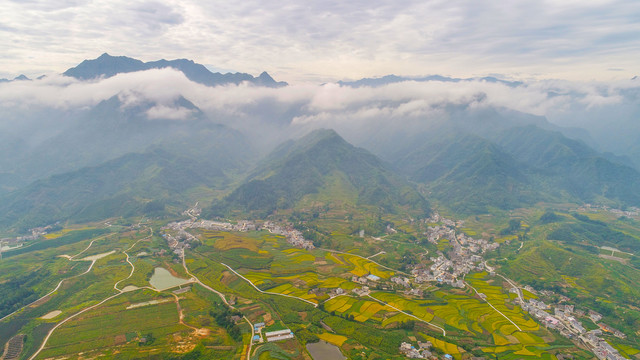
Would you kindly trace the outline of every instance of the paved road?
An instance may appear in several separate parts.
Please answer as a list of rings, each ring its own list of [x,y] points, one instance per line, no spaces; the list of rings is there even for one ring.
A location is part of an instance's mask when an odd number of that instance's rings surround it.
[[[499,276],[505,280],[513,287],[517,289],[517,293],[521,304],[524,304],[524,300],[523,296],[522,289],[515,284],[512,280],[500,274],[496,273],[494,273],[498,276]],[[495,268],[489,266],[485,260],[484,264],[485,268],[490,272],[494,272]]]
[[[370,260],[372,258],[376,256],[381,255],[386,253],[385,251],[381,251],[377,253],[366,258]]]
[[[380,303],[396,310],[408,316],[416,319],[417,320],[425,323],[442,331],[443,332],[443,336],[446,336],[446,330],[443,328],[437,325],[420,318],[416,317],[416,316],[406,312],[391,305],[371,296],[372,295],[368,295],[366,296]]]
[[[141,241],[146,240],[152,237],[153,235],[153,231],[150,227],[151,232],[152,233],[148,236],[137,241],[126,250],[125,249],[124,253],[126,256],[126,260],[132,268],[130,273],[128,277],[119,281],[118,282],[114,284],[114,289],[121,292],[124,291],[120,289],[116,286],[121,282],[127,280],[132,276],[135,271],[135,267],[133,263],[130,260],[130,255],[126,252],[130,250],[134,247]]]
[[[254,288],[258,291],[262,293],[267,294],[287,297],[303,301],[312,305],[315,307],[319,305],[315,303],[306,299],[290,295],[272,292],[266,291],[264,291],[260,289],[256,286],[248,279],[238,273],[233,269],[229,266],[223,263],[220,263],[226,267],[236,275],[242,279],[246,281]]]
[[[0,319],[0,322],[8,318],[26,308],[38,302],[55,293],[61,286],[65,281],[84,275],[90,272],[95,264],[96,260],[92,260],[92,261],[88,269],[84,272],[80,274],[72,276],[68,278],[62,279],[53,290],[40,298],[30,303],[11,313]],[[95,239],[90,242],[89,246],[77,254],[68,258],[69,261],[83,261],[81,260],[72,260],[76,257],[87,251],[91,247],[95,241],[102,239],[112,234],[109,234]]]
[[[485,298],[486,299],[483,299],[486,303],[502,316],[510,322],[520,331],[522,331],[522,329],[514,322],[500,311],[496,308]],[[465,285],[469,286],[472,290],[473,289],[475,293],[479,295],[479,292],[473,287],[466,282],[465,281]]]
[[[135,270],[135,268],[131,262],[128,263],[132,266],[132,271],[128,277],[117,282],[114,286],[118,293],[108,297],[100,302],[96,304],[83,309],[59,322],[55,327],[50,330],[39,349],[28,359],[31,360],[35,359],[44,348],[54,331],[65,323],[74,318],[103,304],[112,299],[129,292],[145,289],[160,293],[161,291],[147,286],[141,287],[135,287],[129,290],[121,290],[116,287],[117,284],[131,277],[131,276]],[[137,241],[125,251],[125,253],[134,247],[139,242],[149,238],[153,235],[153,231],[150,227],[151,234],[148,236]],[[182,285],[175,285],[177,286],[161,290],[165,291]],[[87,273],[95,263],[94,259],[91,265]],[[191,328],[193,327],[184,324],[181,319],[181,324]],[[181,310],[178,303],[178,309],[181,314]]]
[[[372,262],[381,267],[389,270],[409,276],[413,276],[409,274],[396,269],[391,268],[381,264],[375,261],[361,256],[356,254],[345,252],[329,249],[321,248],[317,248],[320,250],[327,251],[329,252],[343,254],[355,256],[368,261]]]
[[[236,308],[229,304],[224,295],[220,292],[207,285],[202,282],[193,274],[189,271],[186,265],[185,254],[184,249],[182,249],[182,260],[183,266],[187,274],[192,277],[195,281],[206,289],[218,295],[226,305],[233,309]],[[247,322],[251,329],[252,334],[249,343],[248,350],[246,356],[246,360],[249,360],[252,348],[254,332],[254,327],[247,317],[243,315],[243,319]]]
[[[523,296],[522,289],[519,287],[511,280],[500,274],[496,273],[496,275],[504,279],[505,280],[513,287],[517,290],[517,294],[519,298],[521,304],[524,304],[524,300]]]
[[[30,360],[35,359],[44,348],[49,339],[55,330],[65,323],[79,315],[95,308],[114,298],[123,294],[123,291],[107,298],[100,302],[92,306],[86,308],[68,317],[60,322],[53,328],[48,333],[39,349],[28,359]]]

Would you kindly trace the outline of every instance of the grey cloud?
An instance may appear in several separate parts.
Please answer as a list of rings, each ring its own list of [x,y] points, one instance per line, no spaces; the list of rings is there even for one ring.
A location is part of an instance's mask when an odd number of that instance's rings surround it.
[[[33,67],[60,66],[60,72],[83,59],[105,52],[120,53],[149,60],[160,58],[193,58],[199,62],[249,72],[275,68],[287,75],[288,79],[360,77],[393,73],[412,75],[436,73],[467,75],[491,72],[535,74],[572,74],[575,78],[586,72],[610,77],[609,67],[624,67],[629,73],[640,71],[633,60],[640,56],[640,4],[634,0],[541,2],[519,1],[514,2],[442,1],[339,1],[303,2],[291,0],[272,2],[249,0],[243,2],[179,0],[152,1],[106,0],[88,2],[71,1],[59,2],[44,1],[10,2],[2,5],[2,12],[13,15],[3,22],[4,31],[14,31],[16,42],[0,41],[0,51],[21,54],[21,59],[4,64],[19,73],[25,59],[36,54]]]
[[[164,24],[171,25],[177,25],[184,22],[184,18],[181,13],[177,12],[175,8],[156,1],[151,1],[140,4],[136,4],[129,9],[134,12],[134,20],[140,20],[152,29],[156,29]]]

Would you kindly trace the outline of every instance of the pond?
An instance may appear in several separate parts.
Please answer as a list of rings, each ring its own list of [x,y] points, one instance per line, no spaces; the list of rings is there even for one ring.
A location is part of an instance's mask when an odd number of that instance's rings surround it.
[[[342,354],[338,347],[325,341],[321,341],[317,343],[309,343],[305,346],[309,352],[314,360],[341,360],[346,359]]]
[[[185,279],[179,278],[172,275],[169,271],[165,269],[157,266],[154,270],[154,273],[149,282],[153,287],[159,290],[163,290],[185,284],[189,283],[190,281]]]

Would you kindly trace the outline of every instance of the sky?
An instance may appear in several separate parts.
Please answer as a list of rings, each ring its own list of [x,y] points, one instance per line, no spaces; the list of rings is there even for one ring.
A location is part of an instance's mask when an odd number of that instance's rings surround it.
[[[0,78],[12,78],[23,73],[30,77],[62,72],[86,59],[96,58],[103,53],[128,56],[147,61],[165,59],[188,58],[216,70],[245,72],[257,75],[266,69],[274,78],[292,83],[336,81],[393,74],[409,76],[436,74],[459,77],[495,75],[510,79],[553,79],[606,81],[628,79],[640,73],[640,3],[636,0],[491,1],[477,0],[404,0],[326,0],[318,1],[280,0],[207,1],[187,0],[143,1],[127,0],[0,0]]]

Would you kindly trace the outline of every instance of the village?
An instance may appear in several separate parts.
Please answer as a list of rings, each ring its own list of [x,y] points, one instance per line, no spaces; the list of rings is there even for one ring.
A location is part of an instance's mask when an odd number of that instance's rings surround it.
[[[41,238],[45,235],[49,233],[53,232],[61,228],[57,222],[55,224],[29,229],[30,235],[25,235],[17,237],[8,238],[4,238],[0,239],[0,260],[2,260],[2,253],[17,249],[22,247],[26,245],[30,241],[36,240]]]
[[[463,223],[446,219],[436,213],[424,222],[438,225],[428,226],[424,234],[429,242],[437,245],[440,241],[449,240],[450,249],[446,253],[439,251],[427,260],[423,258],[418,263],[409,265],[408,270],[412,276],[402,276],[397,274],[386,281],[372,274],[361,276],[352,276],[351,281],[363,286],[352,290],[355,295],[363,297],[369,295],[371,287],[388,290],[394,288],[408,295],[422,297],[424,289],[421,284],[431,283],[444,284],[457,288],[464,288],[466,284],[464,278],[468,273],[487,270],[491,275],[496,276],[495,270],[487,265],[482,255],[498,248],[500,244],[482,239],[476,239],[456,230]],[[546,290],[537,291],[529,286],[524,287],[526,291],[544,296],[559,296],[562,304],[550,305],[540,300],[532,299],[525,301],[521,288],[507,278],[504,279],[514,286],[509,291],[519,295],[514,301],[546,327],[555,330],[568,339],[580,342],[600,359],[615,360],[626,359],[601,336],[606,333],[625,339],[625,334],[601,322],[602,315],[588,309],[588,316],[600,328],[588,331],[576,317],[585,316],[586,312],[566,303],[569,299]],[[179,255],[199,240],[185,229],[201,229],[221,231],[237,231],[241,232],[261,230],[284,236],[289,244],[295,247],[311,250],[315,248],[312,242],[305,239],[302,233],[289,225],[283,225],[270,221],[260,223],[248,220],[240,220],[235,223],[197,219],[199,210],[192,208],[185,212],[191,219],[167,224],[163,229],[172,230],[175,234],[167,232],[163,234],[173,252]],[[418,342],[418,347],[404,341],[398,350],[408,358],[429,359],[437,358],[430,350],[432,345],[428,342]],[[284,334],[277,333],[267,336],[268,341],[277,341],[282,336],[294,336],[290,333]],[[346,294],[345,289],[337,288],[328,293],[330,298]],[[258,335],[255,341],[262,341],[262,337]]]
[[[431,349],[433,345],[430,341],[417,341],[417,347],[407,342],[403,342],[400,346],[399,350],[403,354],[408,358],[421,359],[437,359],[438,357],[433,353]],[[442,357],[446,360],[452,360],[453,358],[451,354],[446,354]]]
[[[491,275],[496,275],[494,269],[488,266],[481,255],[496,249],[499,244],[469,237],[462,233],[457,233],[455,228],[463,224],[441,217],[436,213],[425,222],[442,224],[435,226],[429,226],[425,234],[429,242],[435,244],[444,239],[448,239],[453,249],[447,253],[448,257],[442,252],[438,252],[436,257],[430,257],[431,266],[421,262],[412,266],[411,272],[414,277],[413,282],[417,284],[435,281],[459,288],[465,287],[464,276],[470,272],[488,270]],[[509,290],[519,296],[514,301],[546,327],[558,331],[562,336],[575,341],[579,341],[586,347],[595,354],[598,359],[619,360],[626,359],[611,345],[601,335],[610,334],[622,339],[626,338],[625,334],[614,328],[601,322],[602,315],[592,310],[586,312],[566,303],[569,299],[547,290],[543,290],[539,292],[529,286],[524,287],[529,292],[549,296],[559,296],[563,304],[549,305],[540,300],[530,299],[527,303],[524,299],[521,288],[515,286]],[[418,342],[418,348],[406,342],[401,345],[399,350],[409,358],[431,358],[431,353],[428,349],[430,344]],[[417,295],[422,292],[412,289],[412,281],[406,277],[392,277],[390,281],[407,288],[406,294]],[[598,325],[599,329],[587,331],[580,321],[575,318],[588,315],[593,323]],[[512,281],[505,278],[510,284],[515,285]]]
[[[428,282],[437,282],[460,288],[464,287],[464,276],[473,271],[482,271],[485,267],[482,254],[497,249],[500,244],[482,239],[476,239],[468,236],[462,232],[456,232],[455,228],[463,223],[443,218],[436,212],[427,222],[443,224],[435,226],[429,226],[424,234],[430,243],[437,244],[444,239],[448,239],[452,249],[446,255],[439,250],[435,256],[430,257],[431,266],[423,262],[412,266],[411,273],[414,277],[414,282],[418,284]],[[405,285],[406,281],[401,282]]]
[[[542,324],[548,328],[556,330],[563,336],[569,339],[580,341],[596,355],[598,359],[615,360],[626,359],[612,346],[601,335],[607,333],[622,339],[626,338],[625,334],[614,328],[601,322],[602,315],[592,310],[588,310],[576,309],[574,305],[568,304],[560,304],[550,305],[535,299],[530,299],[527,303],[520,296],[517,300],[520,304],[523,310],[528,312]],[[576,317],[584,317],[586,314],[594,324],[598,325],[599,329],[587,331],[581,321],[577,320]],[[550,296],[556,294],[547,290],[538,292],[542,295]],[[539,293],[529,286],[524,289],[534,294]],[[560,301],[565,302],[570,299],[562,297]],[[553,308],[553,315],[551,312]]]
[[[591,212],[606,211],[615,215],[619,216],[636,217],[636,218],[640,216],[640,208],[636,207],[630,207],[625,210],[614,208],[604,205],[585,204],[577,209],[580,212]]]
[[[183,249],[187,249],[192,247],[194,243],[199,242],[197,238],[185,229],[200,229],[220,231],[236,231],[241,232],[265,230],[275,234],[284,236],[289,244],[293,246],[310,250],[315,248],[313,242],[305,239],[300,231],[295,229],[291,226],[282,226],[270,221],[266,221],[261,224],[253,221],[245,220],[240,220],[235,223],[224,222],[209,220],[197,220],[194,216],[191,219],[178,222],[171,222],[161,229],[166,230],[172,230],[175,234],[166,232],[162,235],[167,241],[169,246],[174,254],[178,255],[182,254]]]

